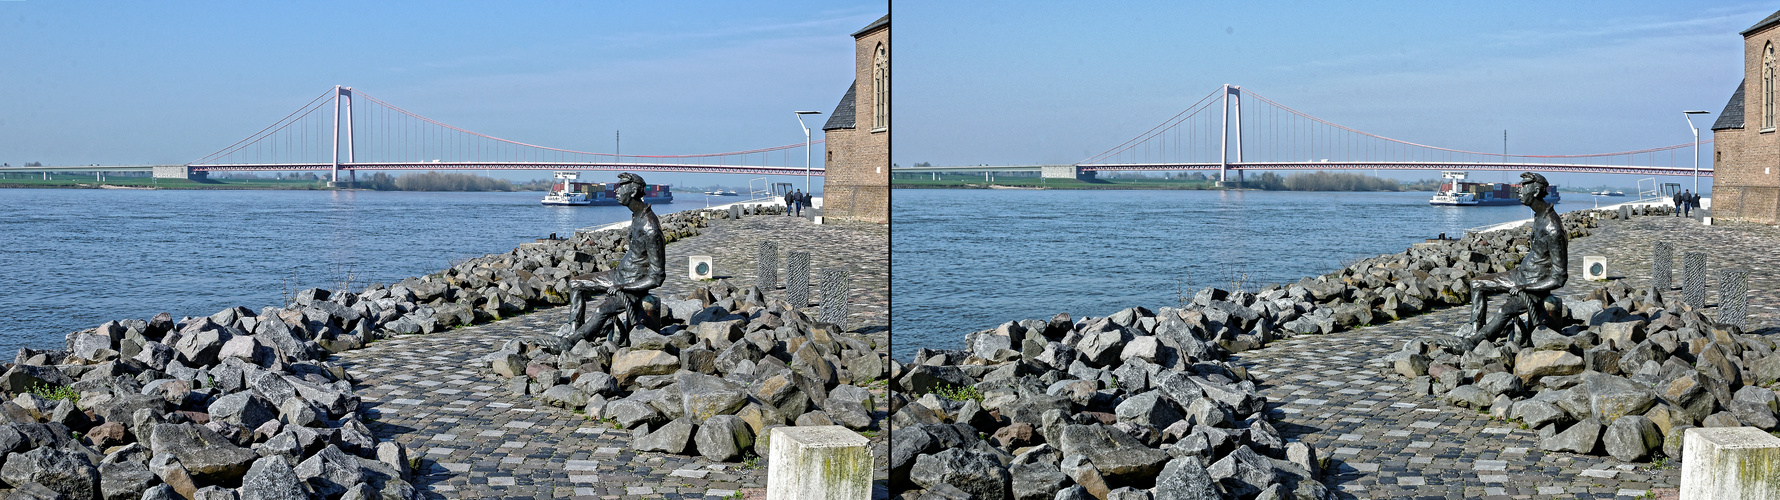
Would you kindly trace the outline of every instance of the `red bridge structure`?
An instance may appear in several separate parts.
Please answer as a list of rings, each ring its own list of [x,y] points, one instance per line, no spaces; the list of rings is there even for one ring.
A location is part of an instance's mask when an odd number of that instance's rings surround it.
[[[1233,170],[1240,180],[1244,170],[1435,170],[1530,171],[1649,175],[1695,175],[1694,142],[1632,151],[1575,155],[1515,155],[1444,148],[1385,137],[1347,127],[1304,113],[1234,85],[1224,85],[1164,122],[1127,141],[1072,165],[980,166],[896,168],[893,173],[916,173],[1040,171],[1046,177],[1091,177],[1095,172],[1217,170],[1223,182]],[[1246,111],[1242,104],[1245,94],[1253,104]],[[1702,169],[1696,175],[1710,177],[1711,169]]]
[[[553,148],[485,135],[419,115],[349,87],[335,86],[271,125],[235,143],[183,165],[120,166],[12,167],[0,171],[69,172],[153,171],[156,177],[188,177],[228,171],[329,171],[331,181],[339,182],[342,171],[352,178],[358,170],[608,170],[769,175],[824,175],[824,168],[801,166],[806,145],[821,144],[821,140],[743,151],[680,155],[628,155]]]

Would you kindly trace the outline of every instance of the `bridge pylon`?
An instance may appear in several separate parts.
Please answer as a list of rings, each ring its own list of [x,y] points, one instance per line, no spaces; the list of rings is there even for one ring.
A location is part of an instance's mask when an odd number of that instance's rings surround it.
[[[1229,165],[1231,106],[1235,106],[1235,141],[1236,163],[1240,164],[1244,162],[1242,142],[1241,109],[1241,87],[1225,84],[1223,88],[1224,95],[1222,129],[1222,137],[1220,145],[1220,172],[1218,185],[1222,187],[1228,185],[1227,174],[1229,170]],[[1238,178],[1237,185],[1240,186],[1243,180],[1243,171],[1238,169]]]
[[[345,134],[347,146],[347,164],[356,163],[354,152],[353,130],[352,126],[353,120],[351,102],[352,88],[336,85],[335,90],[336,96],[334,104],[332,162],[330,184],[337,186],[339,182],[338,175],[340,168],[341,106],[343,102],[346,111],[345,124]],[[356,170],[349,170],[350,183],[356,185]]]

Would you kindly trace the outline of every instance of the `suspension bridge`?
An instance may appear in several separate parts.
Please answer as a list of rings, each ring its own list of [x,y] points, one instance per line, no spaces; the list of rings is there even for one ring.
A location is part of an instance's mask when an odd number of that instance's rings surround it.
[[[825,175],[822,167],[806,167],[806,148],[822,140],[745,151],[676,155],[647,155],[592,152],[542,146],[482,134],[428,118],[349,87],[335,86],[271,125],[235,143],[182,165],[121,165],[5,167],[0,172],[153,172],[156,177],[201,177],[213,172],[287,171],[328,171],[332,182],[339,183],[342,171],[352,180],[357,171],[436,170],[608,170],[765,175]]]
[[[1224,85],[1164,122],[1123,143],[1072,165],[905,167],[891,170],[897,174],[1040,172],[1044,178],[1088,178],[1102,171],[1219,171],[1219,182],[1228,181],[1229,173],[1236,172],[1239,183],[1244,170],[1446,170],[1525,171],[1648,175],[1713,175],[1710,169],[1695,170],[1694,142],[1632,151],[1574,155],[1515,155],[1444,148],[1386,137],[1343,126],[1289,107],[1237,86]],[[1244,109],[1244,96],[1252,105]]]

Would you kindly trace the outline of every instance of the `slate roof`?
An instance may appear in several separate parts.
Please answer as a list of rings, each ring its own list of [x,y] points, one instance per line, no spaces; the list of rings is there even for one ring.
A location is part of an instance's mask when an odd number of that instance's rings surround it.
[[[1780,22],[1780,11],[1777,11],[1753,26],[1741,32],[1740,35],[1747,36],[1753,32],[1754,32]]]
[[[1711,130],[1738,129],[1744,128],[1745,86],[1745,82],[1740,82],[1730,99],[1713,125]]]
[[[889,24],[889,15],[887,14],[858,31],[852,34],[853,37],[858,37],[879,27],[884,26]],[[1775,14],[1780,16],[1780,11]]]
[[[857,84],[856,79],[848,88],[823,127],[823,131],[841,129],[854,129],[856,125],[856,90]]]

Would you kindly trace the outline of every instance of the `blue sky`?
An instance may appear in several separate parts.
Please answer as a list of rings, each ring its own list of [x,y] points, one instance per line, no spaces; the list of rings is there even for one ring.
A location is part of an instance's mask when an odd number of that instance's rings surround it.
[[[0,160],[15,165],[38,160],[48,165],[186,163],[248,136],[335,85],[345,85],[433,119],[489,135],[548,146],[604,152],[613,150],[613,133],[622,129],[624,154],[685,154],[745,150],[803,141],[792,110],[821,110],[815,133],[854,77],[851,33],[888,12],[885,1],[687,2],[122,2],[25,0],[0,2],[0,90]],[[657,174],[649,179],[656,183],[745,185],[748,176]]]
[[[1500,152],[1505,128],[1511,154],[1579,154],[1633,150],[1692,141],[1682,109],[1711,110],[1700,126],[1702,140],[1742,76],[1741,31],[1780,8],[1780,4],[1744,2],[1167,2],[1067,3],[897,1],[897,16],[894,162],[904,166],[923,161],[941,165],[1074,163],[1138,135],[1228,82],[1323,119],[1384,136],[1457,149]],[[1635,177],[1555,174],[1556,183],[1633,185]],[[1702,164],[1709,166],[1710,146],[1701,152]],[[1437,173],[1403,173],[1421,179]]]

